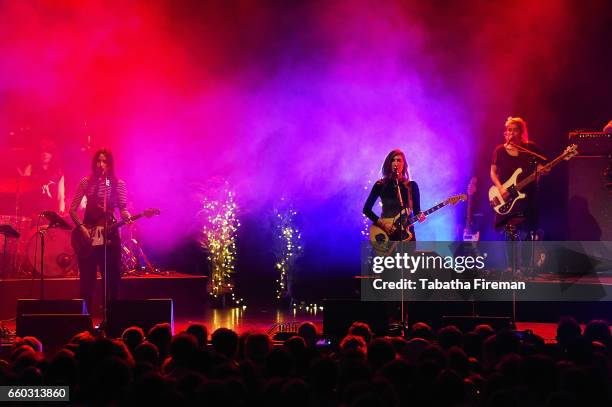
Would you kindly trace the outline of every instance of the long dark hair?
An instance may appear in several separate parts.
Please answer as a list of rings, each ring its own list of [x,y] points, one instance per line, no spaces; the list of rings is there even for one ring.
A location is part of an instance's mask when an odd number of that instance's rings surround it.
[[[410,181],[410,176],[406,159],[404,152],[399,149],[394,149],[387,155],[383,163],[381,171],[384,179],[389,180],[394,177],[394,173],[392,169],[392,162],[393,158],[397,155],[401,155],[404,162],[403,170],[402,171],[402,175],[405,181]]]
[[[101,148],[94,153],[92,160],[92,178],[98,178],[98,175],[96,169],[97,160],[100,154],[104,154],[106,157],[106,161],[108,168],[108,174],[109,178],[113,180],[116,178],[114,170],[115,170],[114,162],[114,158],[112,152],[107,148]]]

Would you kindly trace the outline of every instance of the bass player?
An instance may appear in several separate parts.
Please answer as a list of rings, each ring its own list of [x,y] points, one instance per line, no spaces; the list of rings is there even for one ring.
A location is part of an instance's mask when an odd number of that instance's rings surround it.
[[[490,177],[494,185],[503,197],[508,193],[503,183],[511,177],[517,168],[522,168],[521,178],[532,174],[536,171],[546,174],[548,170],[543,167],[544,161],[528,151],[535,153],[542,157],[541,152],[537,145],[529,141],[526,121],[519,117],[508,117],[505,124],[505,143],[497,146],[493,152],[490,171]],[[499,231],[503,230],[508,231],[508,226],[513,226],[520,239],[525,239],[530,232],[537,230],[538,207],[537,202],[537,181],[527,186],[523,191],[527,197],[517,202],[510,212],[503,215],[496,213],[495,218],[495,228]]]

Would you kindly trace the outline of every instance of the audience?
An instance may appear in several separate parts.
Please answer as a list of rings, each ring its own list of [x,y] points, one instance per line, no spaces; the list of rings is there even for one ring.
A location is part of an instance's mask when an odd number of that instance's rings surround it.
[[[375,337],[368,324],[355,322],[335,347],[319,343],[315,324],[303,323],[296,334],[277,347],[264,333],[250,332],[239,337],[236,332],[226,328],[215,329],[208,346],[206,327],[200,324],[191,325],[186,331],[173,336],[170,324],[158,324],[145,335],[139,327],[126,328],[120,339],[97,338],[86,332],[76,335],[58,352],[45,355],[40,341],[34,337],[16,338],[6,360],[0,359],[0,386],[62,385],[70,387],[71,405],[168,405],[185,406],[208,405],[246,406],[255,405],[286,406],[494,406],[612,406],[612,341],[607,321],[591,321],[582,332],[575,318],[565,317],[558,322],[556,344],[545,344],[543,340],[530,332],[496,331],[488,325],[481,325],[469,332],[463,332],[453,325],[435,331],[427,324],[415,323],[404,337]]]

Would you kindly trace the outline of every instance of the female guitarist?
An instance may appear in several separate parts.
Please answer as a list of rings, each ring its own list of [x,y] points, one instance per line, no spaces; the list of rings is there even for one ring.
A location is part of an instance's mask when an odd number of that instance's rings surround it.
[[[493,152],[490,171],[490,177],[494,185],[502,196],[506,196],[509,192],[503,185],[513,174],[519,168],[523,169],[519,180],[537,171],[545,175],[548,171],[543,166],[544,161],[525,151],[531,151],[542,157],[540,149],[533,143],[529,141],[526,122],[521,117],[509,117],[505,124],[505,143],[497,146]],[[510,226],[516,227],[521,239],[525,238],[527,233],[537,230],[537,183],[532,183],[522,191],[526,194],[526,198],[517,203],[510,212],[503,215],[496,213],[495,220],[495,228],[500,231]]]
[[[419,222],[425,221],[425,215],[421,213],[419,188],[415,180],[411,182],[404,152],[398,149],[394,149],[386,157],[381,170],[383,177],[375,183],[364,205],[363,213],[388,235],[389,240],[398,241],[410,239],[416,240],[413,226],[409,226],[409,234],[394,225],[393,220],[402,210],[407,209],[406,218],[414,215],[419,215]],[[373,206],[379,197],[382,203],[382,212],[380,218],[372,210]]]
[[[117,299],[119,290],[120,277],[121,245],[118,230],[106,235],[104,227],[115,223],[114,210],[118,209],[123,220],[130,222],[130,215],[127,209],[127,192],[125,182],[115,177],[113,154],[107,149],[100,149],[94,155],[92,161],[92,174],[81,179],[71,204],[69,213],[77,228],[73,232],[73,245],[78,258],[80,277],[80,291],[89,312],[92,313],[93,298],[96,282],[97,270],[99,266],[104,283],[104,269],[106,256],[106,271],[108,279],[107,299]],[[83,221],[77,216],[77,211],[84,197],[86,197],[86,205]],[[105,251],[105,237],[106,239],[106,254]]]

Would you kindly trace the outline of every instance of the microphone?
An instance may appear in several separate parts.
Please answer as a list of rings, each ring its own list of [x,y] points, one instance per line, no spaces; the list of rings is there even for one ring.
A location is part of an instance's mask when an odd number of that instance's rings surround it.
[[[49,228],[57,227],[61,229],[68,230],[72,229],[68,223],[54,211],[43,211],[42,214],[50,223]]]

